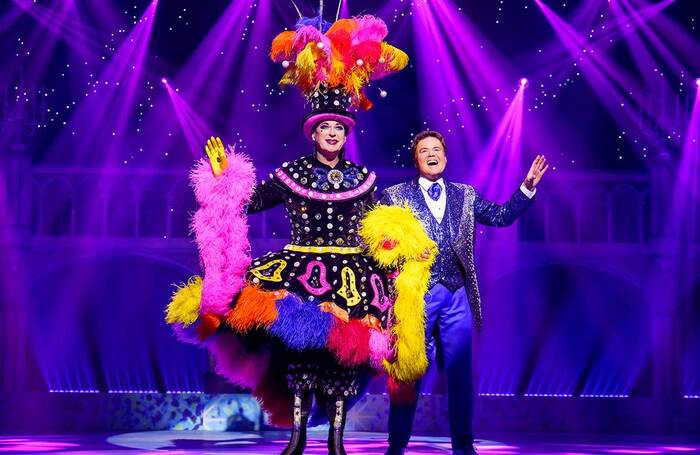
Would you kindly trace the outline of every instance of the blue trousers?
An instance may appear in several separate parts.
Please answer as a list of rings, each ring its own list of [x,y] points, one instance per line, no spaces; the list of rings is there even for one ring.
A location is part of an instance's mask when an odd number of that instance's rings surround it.
[[[433,353],[439,368],[446,373],[448,392],[448,411],[452,448],[454,452],[470,448],[474,441],[472,426],[473,397],[471,354],[472,317],[464,286],[453,293],[441,284],[437,284],[427,292],[425,300],[426,328],[426,341],[429,359]],[[406,448],[410,439],[417,402],[410,405],[391,405],[389,417],[389,445],[393,448]]]

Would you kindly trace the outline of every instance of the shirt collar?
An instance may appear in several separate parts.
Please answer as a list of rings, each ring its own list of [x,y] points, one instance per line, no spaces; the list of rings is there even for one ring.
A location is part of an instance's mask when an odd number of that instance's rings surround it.
[[[420,186],[423,190],[428,191],[430,187],[431,187],[433,183],[437,183],[441,186],[444,191],[445,187],[445,184],[443,178],[441,177],[436,181],[434,182],[426,178],[421,176],[420,178],[419,176],[418,182]]]

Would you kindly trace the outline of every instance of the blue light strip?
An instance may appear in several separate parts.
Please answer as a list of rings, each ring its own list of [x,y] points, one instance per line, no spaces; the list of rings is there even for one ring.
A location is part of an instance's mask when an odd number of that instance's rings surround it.
[[[623,394],[583,394],[579,397],[586,398],[629,398],[629,395]]]
[[[487,397],[514,397],[517,396],[513,393],[479,393],[478,396]]]
[[[82,390],[76,389],[49,389],[49,393],[100,393],[99,390],[87,389]]]
[[[108,390],[108,393],[117,394],[117,393],[136,394],[156,394],[160,393],[156,390]]]
[[[555,397],[570,398],[574,396],[570,394],[549,394],[531,393],[527,393],[523,395],[526,397]]]

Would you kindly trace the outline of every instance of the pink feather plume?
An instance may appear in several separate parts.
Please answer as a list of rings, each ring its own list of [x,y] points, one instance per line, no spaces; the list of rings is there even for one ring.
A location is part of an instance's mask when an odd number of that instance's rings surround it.
[[[380,19],[374,16],[368,15],[355,18],[358,25],[352,34],[352,39],[353,45],[363,42],[368,41],[380,42],[384,40],[388,34],[388,30],[386,24]]]

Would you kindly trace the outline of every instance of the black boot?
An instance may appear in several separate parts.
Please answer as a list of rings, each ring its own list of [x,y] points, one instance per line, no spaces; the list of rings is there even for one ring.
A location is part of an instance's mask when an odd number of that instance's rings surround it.
[[[292,408],[292,431],[289,443],[281,455],[301,455],[304,451],[306,443],[306,430],[313,399],[312,395],[309,391],[295,390],[293,397]]]
[[[330,398],[327,402],[327,413],[329,420],[328,449],[330,455],[347,455],[343,445],[343,434],[346,420],[347,410],[347,399],[343,397]]]

